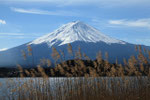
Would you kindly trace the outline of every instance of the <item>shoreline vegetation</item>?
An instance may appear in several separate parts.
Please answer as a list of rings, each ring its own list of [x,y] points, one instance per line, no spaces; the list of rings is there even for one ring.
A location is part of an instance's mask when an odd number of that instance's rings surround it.
[[[150,78],[148,77],[119,77],[121,78],[113,77],[85,77],[78,77],[58,78],[59,77],[52,78],[45,77],[41,78],[14,78],[6,79],[5,82],[0,83],[1,90],[0,91],[1,95],[0,96],[1,100],[149,100],[150,94]]]
[[[1,100],[149,100],[150,96],[150,51],[141,48],[141,46],[136,46],[137,53],[139,53],[137,57],[132,56],[127,60],[124,59],[124,64],[118,64],[117,59],[115,64],[109,63],[108,58],[109,56],[107,52],[105,54],[105,59],[102,59],[101,52],[97,52],[96,60],[90,60],[86,55],[81,53],[79,47],[77,53],[73,54],[71,45],[69,43],[68,48],[68,53],[76,59],[73,60],[63,61],[60,63],[57,62],[62,58],[59,53],[54,47],[53,49],[52,57],[55,61],[55,68],[50,67],[53,65],[49,59],[41,59],[41,64],[34,68],[23,68],[19,65],[17,65],[17,68],[8,69],[6,68],[1,68],[0,71],[2,72],[0,75],[3,77],[3,73],[5,74],[4,77],[15,77],[15,78],[1,78],[0,85],[1,90],[0,91],[1,95],[0,96]],[[32,61],[34,65],[34,55],[30,46],[28,48],[29,56],[33,57]],[[28,55],[22,51],[25,60]],[[143,51],[148,55],[144,57]],[[85,58],[82,61],[81,58]]]

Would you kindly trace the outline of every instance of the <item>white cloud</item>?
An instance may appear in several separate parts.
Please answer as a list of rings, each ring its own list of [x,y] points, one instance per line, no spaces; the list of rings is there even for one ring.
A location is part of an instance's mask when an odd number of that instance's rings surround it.
[[[78,16],[78,14],[73,12],[60,10],[61,11],[51,11],[36,9],[28,9],[16,8],[12,7],[11,10],[15,12],[24,13],[36,14],[45,15],[51,15],[64,16]]]
[[[0,18],[0,24],[6,24],[6,21],[5,20],[1,20]]]
[[[133,27],[141,27],[150,28],[150,18],[146,18],[144,19],[130,20],[125,19],[117,20],[109,20],[108,23],[112,25],[119,25],[120,27],[120,25],[124,26]]]
[[[81,5],[91,5],[95,4],[93,5],[104,6],[121,6],[119,7],[126,6],[131,6],[136,5],[134,6],[141,5],[150,5],[150,0],[1,0],[0,2],[3,3],[25,3],[23,4],[30,3],[42,3],[54,5],[54,4],[60,6],[66,6]]]
[[[41,36],[39,33],[39,35],[34,33],[29,33],[31,34],[27,33],[29,34],[25,33],[0,33],[0,38],[13,38],[17,39],[15,38],[19,39],[32,38],[37,38]]]
[[[141,6],[150,5],[150,0],[100,0],[102,5],[108,7],[112,7],[110,6],[114,7],[118,6],[116,7],[120,6],[118,7],[122,7],[125,6],[123,7],[134,6]]]
[[[7,48],[4,48],[0,49],[0,51],[5,51],[9,49]]]
[[[109,24],[112,24],[119,25],[124,23],[124,20],[111,20],[110,19]]]
[[[21,33],[0,33],[0,36],[23,36],[25,34]]]

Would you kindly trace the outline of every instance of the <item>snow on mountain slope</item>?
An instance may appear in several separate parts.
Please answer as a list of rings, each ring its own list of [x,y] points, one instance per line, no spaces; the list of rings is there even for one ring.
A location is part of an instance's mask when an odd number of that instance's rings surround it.
[[[84,23],[79,21],[75,21],[64,25],[58,29],[53,32],[43,36],[31,42],[12,48],[5,51],[0,51],[0,67],[14,67],[18,64],[19,64],[24,67],[31,67],[40,64],[41,59],[43,58],[50,59],[53,63],[55,62],[51,56],[52,50],[51,46],[53,46],[59,51],[63,51],[65,56],[65,60],[74,59],[69,57],[71,56],[68,53],[67,49],[68,45],[66,44],[71,43],[74,55],[79,45],[82,53],[84,53],[89,57],[94,60],[96,56],[96,53],[100,51],[102,52],[102,57],[104,58],[105,51],[106,52],[108,52],[109,56],[109,62],[115,62],[117,57],[118,61],[118,62],[122,63],[123,59],[124,58],[128,59],[131,55],[133,55],[137,56],[135,49],[135,45],[119,40],[109,37],[102,33],[98,30]],[[27,45],[31,45],[33,52],[34,62],[32,56],[27,56],[26,60],[24,60],[23,56],[21,51],[23,50],[27,55],[28,53]],[[150,50],[150,47],[146,47],[149,48]]]
[[[37,44],[46,43],[50,46],[57,45],[59,46],[70,43],[77,41],[90,42],[95,42],[93,43],[100,42],[104,42],[108,44],[116,43],[119,44],[126,44],[125,42],[115,39],[114,39],[103,34],[96,29],[82,22],[78,21],[75,21],[64,25],[58,29],[53,32],[39,38],[29,43],[30,45],[33,44]]]
[[[74,56],[76,52],[79,46],[80,46],[82,54],[86,54],[90,59],[95,60],[97,52],[101,51],[102,53],[102,57],[104,60],[105,56],[106,51],[109,55],[109,59],[108,57],[109,62],[114,63],[116,62],[116,59],[118,59],[118,63],[123,63],[123,59],[129,59],[131,55],[137,57],[138,53],[135,49],[135,45],[119,40],[109,37],[102,33],[98,30],[84,23],[79,21],[75,21],[64,25],[58,29],[53,32],[43,36],[31,42],[27,43],[21,45],[4,51],[0,51],[0,67],[16,67],[17,63],[23,67],[37,67],[35,66],[41,63],[41,59],[45,58],[46,59],[50,59],[53,65],[55,62],[51,55],[53,51],[51,46],[54,46],[61,55],[60,49],[64,54],[66,56],[62,59],[64,60],[75,59],[69,55],[68,50],[67,51],[68,45],[66,44],[71,43]],[[33,51],[33,55],[32,56],[28,55],[27,54],[26,59],[25,61],[21,51],[22,51],[23,49],[24,53],[28,54],[28,50],[27,45],[31,45],[32,51]],[[150,47],[142,46],[142,48],[144,48],[150,51]]]

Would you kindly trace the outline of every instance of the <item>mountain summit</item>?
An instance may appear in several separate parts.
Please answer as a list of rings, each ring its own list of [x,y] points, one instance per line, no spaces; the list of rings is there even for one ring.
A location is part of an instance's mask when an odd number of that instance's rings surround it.
[[[81,54],[85,54],[91,59],[96,59],[96,56],[97,52],[101,51],[102,55],[102,56],[105,60],[105,53],[107,52],[109,55],[108,61],[114,63],[117,58],[118,62],[123,63],[123,58],[127,59],[132,55],[137,56],[137,52],[135,50],[135,45],[119,40],[110,37],[102,33],[98,30],[94,28],[91,26],[79,21],[75,21],[64,25],[55,31],[41,37],[28,43],[3,51],[0,52],[0,67],[14,67],[18,64],[19,64],[24,67],[31,67],[41,63],[41,59],[50,59],[53,64],[55,62],[51,55],[53,52],[52,46],[53,48],[54,46],[60,55],[64,55],[62,59],[63,59],[63,61],[71,59],[75,59],[69,55],[68,52],[68,44],[69,42],[72,46],[72,50],[74,55],[75,55],[80,45]],[[27,46],[30,45],[32,49],[32,56],[27,55],[29,52]],[[150,50],[150,47],[142,46],[142,47]]]
[[[104,42],[108,44],[116,43],[121,44],[125,44],[125,42],[115,39],[105,35],[106,34],[103,34],[98,30],[80,21],[75,21],[64,25],[58,29],[53,32],[39,38],[35,40],[28,44],[31,44],[29,45],[33,44],[37,44],[46,43],[50,46],[57,45],[59,46],[70,43],[77,41],[92,42],[96,43],[97,42]]]

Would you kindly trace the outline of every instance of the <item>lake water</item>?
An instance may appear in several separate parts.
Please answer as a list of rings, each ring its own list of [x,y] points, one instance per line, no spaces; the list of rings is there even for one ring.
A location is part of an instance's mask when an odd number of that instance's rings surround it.
[[[55,93],[61,90],[61,93],[63,93],[67,91],[63,89],[69,88],[68,89],[69,92],[69,89],[75,89],[80,87],[77,85],[83,85],[85,84],[90,86],[92,85],[98,87],[98,85],[101,85],[101,87],[105,87],[108,91],[112,92],[112,84],[117,87],[118,82],[120,86],[122,83],[124,88],[125,82],[126,82],[130,88],[134,88],[138,87],[139,83],[143,85],[141,86],[145,86],[149,84],[150,82],[150,78],[146,77],[123,77],[125,78],[117,77],[109,77],[91,78],[80,78],[76,77],[78,78],[0,78],[0,98],[4,98],[0,100],[13,100],[14,98],[18,98],[21,93],[26,93],[26,95],[30,95],[27,93],[31,92],[31,88],[32,90],[32,92],[40,91],[45,92],[50,90],[52,91],[51,94],[56,98],[58,93]]]

